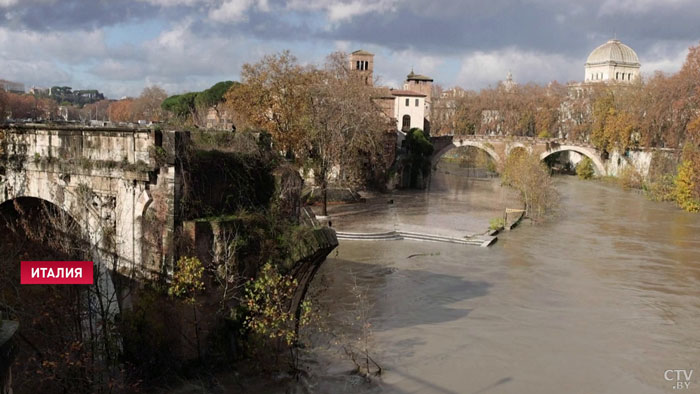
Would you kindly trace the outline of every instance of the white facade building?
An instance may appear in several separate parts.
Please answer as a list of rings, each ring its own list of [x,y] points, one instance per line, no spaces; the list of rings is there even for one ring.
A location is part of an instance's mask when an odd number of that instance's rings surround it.
[[[425,131],[429,131],[430,123],[429,118],[433,79],[424,75],[416,74],[412,71],[407,76],[403,89],[390,89],[386,87],[377,87],[377,94],[373,99],[387,117],[396,123],[398,145],[400,146],[406,132],[413,128],[418,128]],[[349,69],[368,85],[373,85],[374,54],[362,50],[358,50],[351,53],[349,60]]]
[[[612,39],[593,50],[589,56],[585,65],[585,75],[584,80],[586,83],[609,82],[623,82],[627,83],[635,80],[639,77],[640,63],[637,55],[634,50],[616,39]]]
[[[17,93],[24,93],[25,89],[24,84],[17,82],[10,81],[2,79],[0,79],[0,90],[3,90],[8,92]]]
[[[424,121],[426,112],[425,103],[426,95],[421,93],[408,90],[390,90],[391,94],[395,97],[394,104],[394,112],[398,130],[405,132],[413,128],[417,128],[424,129]]]

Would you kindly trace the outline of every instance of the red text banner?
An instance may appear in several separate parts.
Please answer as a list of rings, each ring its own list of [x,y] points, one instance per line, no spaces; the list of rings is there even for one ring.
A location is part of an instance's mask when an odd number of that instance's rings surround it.
[[[93,284],[93,262],[79,261],[21,261],[21,284]]]

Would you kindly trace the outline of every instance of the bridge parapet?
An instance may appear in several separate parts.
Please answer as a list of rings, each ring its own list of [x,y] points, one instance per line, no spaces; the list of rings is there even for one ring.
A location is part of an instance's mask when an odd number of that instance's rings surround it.
[[[543,138],[526,136],[500,135],[477,134],[469,135],[456,135],[452,134],[450,135],[445,135],[434,137],[432,138],[445,138],[450,137],[457,141],[461,140],[466,141],[480,141],[509,143],[516,142],[525,142],[533,144],[556,145],[568,145],[573,144],[579,146],[594,148],[594,146],[588,142],[572,141],[562,138]]]
[[[26,125],[6,125],[2,130],[0,154],[13,166],[29,166],[31,170],[45,171],[50,167],[67,170],[71,165],[75,167],[69,170],[107,170],[101,172],[112,173],[115,169],[133,172],[146,172],[155,169],[155,163],[151,156],[156,143],[156,131],[145,129],[87,128],[81,128],[70,126]]]

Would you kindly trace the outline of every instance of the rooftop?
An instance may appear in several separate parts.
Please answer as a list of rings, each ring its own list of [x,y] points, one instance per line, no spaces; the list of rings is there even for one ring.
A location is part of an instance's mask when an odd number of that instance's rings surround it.
[[[421,97],[426,97],[426,95],[418,92],[407,90],[390,89],[390,93],[394,96],[400,96]]]
[[[363,50],[357,50],[351,53],[354,55],[364,55],[373,56],[375,55],[367,51]]]
[[[427,76],[416,74],[412,71],[407,76],[407,80],[427,81],[433,82],[433,79]]]
[[[601,45],[592,51],[587,60],[586,65],[606,64],[613,63],[634,66],[638,66],[640,65],[638,57],[635,51],[617,39],[612,39]]]

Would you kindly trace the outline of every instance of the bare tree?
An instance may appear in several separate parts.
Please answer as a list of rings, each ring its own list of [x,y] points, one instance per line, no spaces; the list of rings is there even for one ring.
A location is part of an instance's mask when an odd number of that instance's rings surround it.
[[[363,171],[370,167],[381,167],[382,155],[384,148],[384,135],[389,125],[381,110],[372,100],[376,93],[374,89],[352,74],[348,67],[347,55],[343,53],[333,53],[328,58],[325,68],[315,73],[310,96],[310,112],[311,126],[305,140],[308,157],[315,163],[316,175],[321,187],[323,202],[323,215],[327,215],[327,188],[334,167],[343,170],[342,181],[351,184],[365,179]]]

